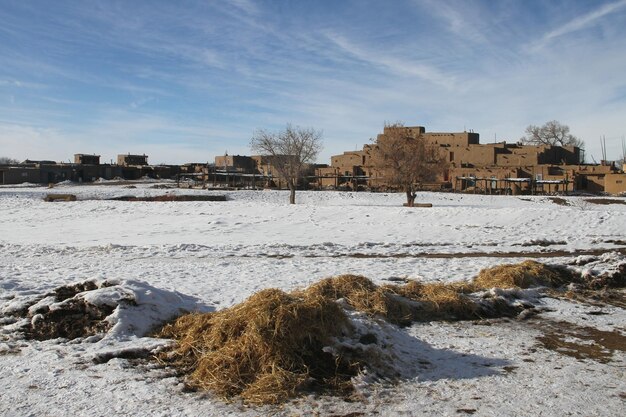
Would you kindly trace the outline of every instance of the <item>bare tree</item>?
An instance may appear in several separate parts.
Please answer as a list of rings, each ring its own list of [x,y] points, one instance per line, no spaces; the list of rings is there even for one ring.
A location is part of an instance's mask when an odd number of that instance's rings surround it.
[[[290,191],[289,203],[295,205],[295,195],[298,182],[303,176],[308,164],[313,163],[322,149],[322,132],[311,128],[294,127],[288,123],[286,128],[278,132],[272,132],[260,129],[255,132],[251,140],[251,147],[253,151],[270,157],[271,163],[280,176],[287,184]]]
[[[0,165],[15,165],[21,163],[17,160],[9,157],[0,157]]]
[[[439,146],[428,143],[421,133],[416,136],[409,133],[402,123],[386,124],[383,134],[377,138],[371,152],[373,166],[380,171],[389,185],[397,187],[406,192],[407,206],[413,207],[415,201],[417,186],[421,183],[435,180],[439,174],[443,173],[447,168],[446,159],[440,150]]]
[[[566,146],[575,146],[581,148],[584,146],[584,142],[580,139],[570,134],[569,126],[562,124],[555,120],[553,120],[546,123],[542,126],[529,125],[526,129],[526,135],[519,140],[524,144],[541,145]]]

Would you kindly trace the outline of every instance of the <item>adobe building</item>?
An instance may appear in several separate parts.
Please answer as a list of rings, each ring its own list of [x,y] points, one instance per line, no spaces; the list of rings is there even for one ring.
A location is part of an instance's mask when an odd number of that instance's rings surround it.
[[[148,165],[147,159],[149,158],[145,154],[143,155],[122,154],[117,156],[117,164],[123,166],[139,166]]]
[[[77,154],[76,154],[74,156],[74,163],[76,164],[95,165],[99,165],[100,163],[100,155]]]
[[[226,155],[220,156],[216,156],[214,166],[205,168],[204,181],[211,182],[215,185],[224,185],[236,187],[249,187],[254,188],[258,187],[275,188],[283,189],[287,187],[287,183],[283,180],[277,168],[278,160],[282,156],[260,155],[245,156],[239,155]],[[307,177],[314,177],[315,169],[327,165],[308,165],[300,186],[309,188],[311,180]],[[314,187],[318,187],[315,177],[312,182]]]
[[[35,184],[40,183],[41,175],[40,170],[34,166],[25,166],[20,164],[18,165],[0,165],[0,185],[11,184],[31,183]]]
[[[604,180],[604,191],[610,194],[618,195],[626,193],[626,173],[611,173],[605,175]]]
[[[468,191],[492,193],[564,193],[578,191],[616,193],[620,188],[620,177],[612,177],[618,170],[611,165],[590,165],[582,163],[581,150],[574,146],[526,145],[504,142],[489,144],[480,144],[478,132],[427,132],[423,126],[408,126],[403,128],[407,137],[422,138],[431,145],[438,147],[449,168],[442,173],[435,183],[419,185],[424,189],[441,189],[450,188],[456,191]],[[383,173],[372,164],[371,153],[375,145],[368,144],[360,151],[350,151],[331,157],[331,167],[316,170],[319,188],[333,188],[385,190],[390,188]],[[376,137],[378,141],[384,140],[388,127]]]
[[[252,173],[256,169],[257,163],[252,157],[248,156],[234,155],[230,155],[226,154],[222,156],[216,156],[214,161],[216,169],[221,169],[225,171],[234,172],[241,172]]]

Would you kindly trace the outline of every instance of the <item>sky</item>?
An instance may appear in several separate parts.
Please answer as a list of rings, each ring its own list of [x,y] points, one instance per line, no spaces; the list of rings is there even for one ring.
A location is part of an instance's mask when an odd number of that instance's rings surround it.
[[[602,159],[600,138],[605,137],[608,160],[622,158],[622,142],[626,134],[626,0],[315,0],[94,1],[0,0],[0,155],[17,159],[72,161],[74,153],[99,154],[106,163],[123,153],[148,154],[150,164],[213,161],[216,155],[250,155],[250,140],[257,129],[279,130],[289,124],[322,130],[325,144],[317,162],[329,163],[330,156],[361,148],[381,131],[386,122],[425,126],[427,131],[449,132],[472,131],[479,133],[481,143],[519,141],[526,127],[556,120],[569,126],[572,134],[584,139],[588,163]]]

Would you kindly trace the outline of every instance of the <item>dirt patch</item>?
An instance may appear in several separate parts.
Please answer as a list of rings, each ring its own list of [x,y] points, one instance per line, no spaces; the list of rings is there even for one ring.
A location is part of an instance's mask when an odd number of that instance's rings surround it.
[[[554,203],[558,205],[565,206],[569,206],[570,204],[567,200],[559,197],[550,197],[550,200]]]
[[[590,272],[583,275],[582,278],[586,289],[598,290],[605,288],[622,288],[626,287],[626,261],[615,266],[614,269],[596,275]]]
[[[616,331],[608,332],[589,327],[578,326],[574,324],[566,322],[541,320],[537,325],[545,334],[537,337],[538,342],[545,348],[578,359],[590,359],[602,363],[610,363],[613,359],[613,355],[619,352],[623,353],[626,352],[626,336]]]
[[[103,320],[113,312],[114,308],[107,306],[94,306],[82,300],[73,298],[67,300],[52,310],[43,311],[33,315],[30,327],[26,332],[27,337],[38,340],[45,340],[59,338],[73,339],[81,337],[85,337],[106,332],[111,326],[109,322]]]
[[[397,253],[391,254],[369,253],[351,253],[325,254],[321,255],[315,254],[311,254],[303,255],[304,258],[346,258],[369,259],[392,259],[413,258],[436,259],[473,258],[543,258],[566,257],[573,257],[587,255],[598,256],[608,252],[616,252],[622,254],[626,254],[626,248],[600,248],[596,249],[567,251],[562,250],[548,251],[531,251],[509,252],[469,252],[447,253],[434,253],[430,252],[420,253]],[[292,254],[261,254],[249,255],[243,254],[239,257],[261,257],[277,259],[287,259],[296,257]]]
[[[603,205],[618,204],[622,204],[626,205],[626,200],[622,199],[597,198],[589,198],[583,200],[589,203]]]
[[[547,239],[535,239],[530,241],[519,244],[515,244],[514,246],[522,246],[526,247],[531,246],[536,246],[545,247],[555,245],[565,245],[568,243],[565,241],[555,241]]]
[[[549,294],[555,298],[562,298],[567,299],[597,307],[603,307],[609,305],[626,309],[626,292],[622,289],[613,289],[605,288],[605,289],[593,291],[581,289],[573,291],[560,292],[556,292]]]
[[[3,319],[7,321],[17,321],[20,317],[29,319],[20,330],[26,339],[44,340],[60,338],[72,339],[91,336],[109,331],[111,324],[105,319],[114,312],[115,307],[107,305],[94,305],[76,295],[108,286],[105,281],[99,285],[93,281],[84,281],[78,283],[59,287],[49,293],[39,297],[33,298],[28,302],[6,314]]]
[[[78,294],[83,292],[95,290],[99,288],[97,284],[93,281],[85,281],[77,283],[59,287],[54,290],[54,293],[57,301],[63,301],[73,297]]]
[[[178,202],[207,201],[227,201],[227,197],[224,195],[180,195],[166,194],[166,195],[147,197],[125,196],[108,199],[113,201],[148,202]]]

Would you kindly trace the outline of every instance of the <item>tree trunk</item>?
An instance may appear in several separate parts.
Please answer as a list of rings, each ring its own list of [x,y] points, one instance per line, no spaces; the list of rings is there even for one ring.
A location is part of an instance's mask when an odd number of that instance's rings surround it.
[[[290,191],[289,202],[291,204],[295,204],[295,200],[296,188],[292,181],[289,181],[289,187]]]
[[[407,206],[410,207],[414,207],[415,197],[416,199],[416,194],[411,190],[407,190],[406,192],[407,202]]]

